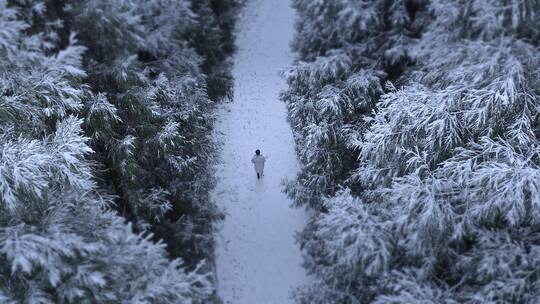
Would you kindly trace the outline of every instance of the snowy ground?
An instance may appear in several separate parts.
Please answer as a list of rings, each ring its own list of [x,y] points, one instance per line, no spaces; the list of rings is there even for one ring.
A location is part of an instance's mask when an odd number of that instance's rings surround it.
[[[278,74],[279,70],[292,62],[289,44],[293,34],[294,13],[287,0],[250,0],[239,23],[237,45],[239,49],[235,57],[235,97],[233,102],[225,105],[221,111],[216,131],[223,143],[222,162],[217,169],[218,184],[212,196],[218,205],[225,210],[227,216],[217,236],[217,271],[220,297],[227,303],[242,304],[280,304],[291,303],[290,290],[306,282],[306,275],[301,265],[301,255],[293,235],[305,225],[308,216],[302,211],[290,208],[291,201],[282,192],[282,179],[293,179],[298,170],[291,130],[287,122],[285,105],[279,100],[279,92],[285,88],[285,83]],[[257,180],[250,159],[258,147],[267,159],[264,179]]]

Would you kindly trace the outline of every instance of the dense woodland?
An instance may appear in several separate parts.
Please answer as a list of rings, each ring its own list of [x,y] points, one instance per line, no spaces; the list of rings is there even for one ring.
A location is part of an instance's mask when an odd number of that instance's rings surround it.
[[[299,15],[293,47],[299,59],[285,74],[290,87],[282,96],[288,106],[289,118],[295,134],[302,170],[297,179],[288,186],[288,192],[299,206],[308,205],[317,212],[299,238],[305,257],[305,266],[316,278],[313,284],[299,289],[295,294],[300,303],[540,303],[540,120],[540,0],[334,0],[330,1],[292,0]]]
[[[286,188],[298,207],[306,207],[315,211],[307,227],[298,235],[306,269],[315,279],[294,292],[298,304],[410,303],[540,303],[540,0],[291,0],[298,16],[293,47],[298,59],[284,73],[289,86],[283,94],[303,170]],[[232,96],[231,56],[234,51],[234,29],[239,0],[0,0],[0,303],[208,303],[215,300],[213,226],[223,215],[208,197],[214,182],[210,170],[217,146],[211,138],[214,108],[221,99]]]
[[[233,30],[237,0],[42,0],[0,0],[0,303],[206,303],[214,293],[212,226],[222,215],[209,200],[208,192],[213,183],[209,168],[215,148],[210,136],[215,103],[230,94],[232,87],[230,55],[233,51]]]

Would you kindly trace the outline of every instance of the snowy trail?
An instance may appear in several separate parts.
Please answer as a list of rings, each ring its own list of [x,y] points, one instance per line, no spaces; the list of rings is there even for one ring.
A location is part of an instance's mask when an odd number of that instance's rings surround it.
[[[217,236],[216,262],[220,297],[227,303],[240,304],[279,304],[292,303],[289,291],[307,281],[305,272],[301,265],[301,254],[294,240],[294,234],[303,228],[307,220],[306,212],[290,208],[291,201],[282,192],[282,180],[294,178],[298,170],[291,129],[286,120],[286,107],[279,99],[279,92],[285,88],[285,82],[278,74],[279,70],[293,62],[289,44],[293,36],[294,12],[287,0],[250,0],[238,25],[237,50],[234,69],[235,85],[235,100],[221,108],[215,132],[223,143],[222,162],[217,168],[218,181],[211,198],[226,212],[227,216]],[[257,180],[250,159],[258,147],[267,159],[263,180]]]

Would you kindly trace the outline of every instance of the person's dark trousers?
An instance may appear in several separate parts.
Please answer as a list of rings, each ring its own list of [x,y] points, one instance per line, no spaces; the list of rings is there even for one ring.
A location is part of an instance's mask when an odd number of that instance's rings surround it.
[[[257,173],[257,178],[260,179],[260,175],[261,174]]]

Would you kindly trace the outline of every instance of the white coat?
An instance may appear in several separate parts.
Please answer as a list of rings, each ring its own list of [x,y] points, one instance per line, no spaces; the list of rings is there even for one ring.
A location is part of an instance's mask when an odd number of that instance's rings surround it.
[[[251,161],[254,165],[256,173],[258,173],[262,175],[264,170],[264,165],[266,160],[264,156],[260,155],[254,155]]]

